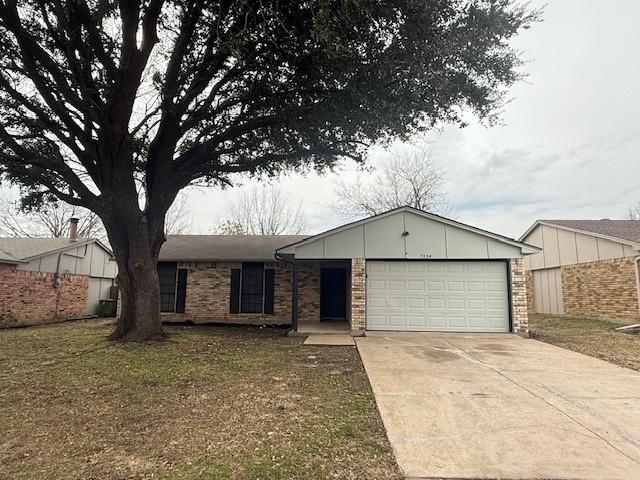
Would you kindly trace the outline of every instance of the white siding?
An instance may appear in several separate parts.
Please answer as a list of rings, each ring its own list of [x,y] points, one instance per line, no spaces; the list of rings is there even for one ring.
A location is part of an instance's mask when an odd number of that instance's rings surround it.
[[[340,229],[333,233],[300,246],[295,246],[285,252],[295,254],[296,259],[341,259],[356,258],[379,259],[497,259],[518,258],[522,256],[520,247],[506,243],[488,236],[407,211],[400,211],[390,215],[381,217],[366,223]]]
[[[103,299],[109,299],[111,287],[113,284],[113,280],[108,278],[97,278],[93,277],[89,279],[89,283],[87,303],[87,314],[94,315],[98,313],[99,305],[99,301]]]
[[[405,238],[401,235],[405,231],[404,220],[404,212],[381,218],[364,224],[365,232],[365,240],[364,258],[404,258],[406,253],[405,246]]]
[[[406,239],[406,249],[408,258],[416,259],[425,258],[421,256],[427,254],[432,258],[448,258],[447,245],[446,224],[414,215],[405,215],[406,230],[411,233]]]
[[[640,253],[629,245],[589,235],[547,225],[539,225],[523,240],[527,243],[542,248],[542,252],[525,257],[525,270],[532,270],[546,269],[575,264],[629,256],[636,256]]]
[[[33,260],[29,263],[17,266],[18,269],[47,272],[53,273],[57,272],[111,279],[117,275],[117,264],[104,249],[95,243],[84,245],[58,253],[53,253]]]
[[[563,314],[564,312],[562,289],[561,274],[560,268],[553,268],[549,269],[535,270],[533,273],[533,281],[534,309],[536,313],[555,314]]]

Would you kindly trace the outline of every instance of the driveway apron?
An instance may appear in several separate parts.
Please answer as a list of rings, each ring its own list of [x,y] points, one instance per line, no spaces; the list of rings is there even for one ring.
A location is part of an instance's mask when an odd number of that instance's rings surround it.
[[[640,479],[640,373],[593,358],[536,341],[507,334],[457,334],[369,332],[367,337],[357,338],[356,342],[367,373],[390,441],[400,467],[408,478],[513,479],[587,479],[591,480]]]

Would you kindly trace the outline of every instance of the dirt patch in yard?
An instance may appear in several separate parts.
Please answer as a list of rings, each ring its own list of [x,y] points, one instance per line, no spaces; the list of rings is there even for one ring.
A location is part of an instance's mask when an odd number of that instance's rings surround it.
[[[529,319],[531,334],[533,338],[581,353],[599,358],[624,367],[640,370],[640,336],[614,330],[621,324],[612,321],[589,319],[577,317],[530,314]]]
[[[301,346],[302,339],[286,337],[280,330],[224,327],[170,327],[167,341],[140,346],[106,342],[108,325],[65,324],[45,327],[0,331],[0,479],[216,479],[320,479],[401,478],[390,450],[364,370],[354,347],[319,347]]]

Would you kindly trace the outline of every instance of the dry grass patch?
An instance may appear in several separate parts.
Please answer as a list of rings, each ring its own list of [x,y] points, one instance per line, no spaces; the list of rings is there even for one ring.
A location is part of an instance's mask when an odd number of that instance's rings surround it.
[[[171,327],[167,341],[141,346],[106,342],[108,325],[67,324],[46,327],[0,331],[0,479],[234,479],[346,479],[401,478],[387,441],[365,373],[354,347],[322,348],[301,345],[302,339],[286,337],[281,330],[246,328]]]
[[[599,358],[624,367],[640,370],[640,335],[615,331],[621,324],[608,321],[566,316],[559,316],[536,314],[529,314],[529,320],[530,328],[533,338],[584,354]]]

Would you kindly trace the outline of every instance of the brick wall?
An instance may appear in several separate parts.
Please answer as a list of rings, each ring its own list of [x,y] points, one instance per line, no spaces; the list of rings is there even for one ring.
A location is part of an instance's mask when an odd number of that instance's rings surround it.
[[[162,313],[164,321],[183,321],[187,320],[201,323],[212,322],[252,324],[290,324],[292,301],[291,266],[281,262],[265,262],[265,268],[271,268],[275,270],[274,301],[274,315],[240,313],[236,314],[230,313],[231,269],[241,268],[241,262],[180,262],[177,267],[188,269],[185,309],[185,313]],[[320,316],[320,296],[319,263],[298,263],[298,317],[300,321],[318,321]]]
[[[88,277],[80,275],[61,274],[57,286],[54,273],[17,270],[14,265],[2,264],[0,268],[0,327],[6,327],[35,324],[84,316],[86,311],[88,295]]]
[[[513,327],[513,332],[523,336],[529,336],[528,319],[528,311],[527,292],[524,265],[524,261],[522,258],[510,259],[511,279],[511,303]]]
[[[351,262],[351,277],[350,294],[351,316],[351,327],[352,335],[363,335],[366,325],[366,264],[364,258],[354,258]]]
[[[535,313],[534,292],[534,286],[533,271],[525,271],[525,280],[527,300],[527,309],[529,313]]]
[[[312,262],[308,263],[298,263],[298,322],[313,322],[320,321],[320,271],[321,267],[319,262]]]
[[[565,266],[561,268],[562,288],[565,314],[582,316],[614,318],[630,320],[639,320],[638,297],[634,256]]]

